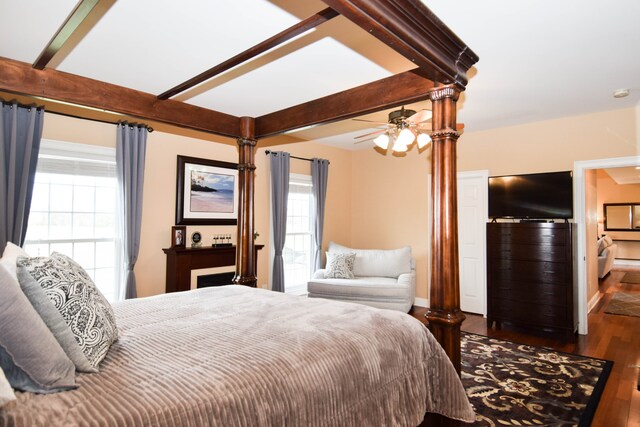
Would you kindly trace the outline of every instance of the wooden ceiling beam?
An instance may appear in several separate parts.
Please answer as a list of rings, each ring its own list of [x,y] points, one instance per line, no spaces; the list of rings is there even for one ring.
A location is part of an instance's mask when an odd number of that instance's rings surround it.
[[[417,71],[427,79],[457,86],[463,90],[468,80],[466,73],[471,66],[479,60],[478,56],[437,17],[422,2],[414,0],[321,0],[345,17],[392,48],[419,67]]]
[[[0,89],[8,92],[64,102],[80,106],[122,114],[144,120],[151,120],[186,128],[235,138],[239,137],[240,121],[238,117],[172,100],[160,100],[154,95],[87,78],[50,69],[40,70],[32,68],[30,64],[0,57]]]
[[[43,70],[74,33],[100,0],[81,0],[64,22],[33,64],[34,69]]]
[[[167,99],[185,91],[232,68],[253,58],[325,22],[337,16],[337,12],[330,8],[327,8],[321,11],[262,42],[194,77],[158,95],[158,99]]]
[[[346,119],[392,107],[420,101],[429,98],[428,91],[435,86],[433,82],[419,75],[414,71],[409,71],[386,78],[361,86],[291,107],[256,118],[256,138],[260,139],[308,126],[317,125]]]

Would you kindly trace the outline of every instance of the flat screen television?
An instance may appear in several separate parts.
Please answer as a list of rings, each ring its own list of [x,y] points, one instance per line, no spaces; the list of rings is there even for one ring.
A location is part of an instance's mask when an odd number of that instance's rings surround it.
[[[532,219],[568,219],[573,217],[573,187],[571,171],[491,177],[489,177],[489,215],[490,219],[501,218]]]

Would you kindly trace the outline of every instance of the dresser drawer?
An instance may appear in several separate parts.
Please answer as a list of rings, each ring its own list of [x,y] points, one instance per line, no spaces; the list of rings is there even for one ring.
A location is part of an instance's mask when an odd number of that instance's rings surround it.
[[[488,266],[488,274],[491,281],[514,281],[530,283],[545,283],[566,284],[571,276],[567,269],[566,263],[561,263],[546,261],[528,261],[501,259],[493,259]]]
[[[509,245],[505,244],[497,244],[493,245],[489,245],[488,252],[490,259],[518,260],[549,261],[562,263],[567,261],[567,248],[563,245],[551,245],[513,244]]]
[[[490,301],[488,316],[497,320],[512,321],[523,325],[532,326],[538,325],[548,327],[563,327],[567,326],[569,320],[567,315],[568,309],[566,306],[549,305],[541,305],[525,302],[513,301],[496,298]]]
[[[495,282],[495,284],[490,290],[488,297],[497,299],[530,304],[568,306],[570,295],[567,291],[567,286],[550,283],[539,283],[532,286],[532,283],[513,281]]]
[[[537,227],[532,224],[490,224],[487,225],[487,238],[489,243],[496,244],[555,244],[566,244],[568,238],[569,228],[564,226],[564,224],[539,224]]]

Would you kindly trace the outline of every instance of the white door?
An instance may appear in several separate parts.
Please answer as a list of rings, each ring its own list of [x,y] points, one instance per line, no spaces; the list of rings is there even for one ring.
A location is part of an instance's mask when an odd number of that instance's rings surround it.
[[[462,311],[486,315],[486,233],[488,190],[488,171],[459,172],[457,178],[458,200],[458,236],[460,279],[460,305]]]

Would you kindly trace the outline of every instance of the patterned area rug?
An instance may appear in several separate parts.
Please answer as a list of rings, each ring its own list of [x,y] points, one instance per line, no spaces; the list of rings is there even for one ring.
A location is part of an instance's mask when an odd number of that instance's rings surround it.
[[[633,294],[621,292],[614,293],[605,310],[605,313],[640,317],[640,294]]]
[[[589,426],[614,362],[571,354],[557,352],[546,348],[530,346],[468,333],[462,333],[462,379],[469,398],[477,414],[475,426]]]
[[[640,273],[627,272],[619,282],[635,284],[640,284]]]

